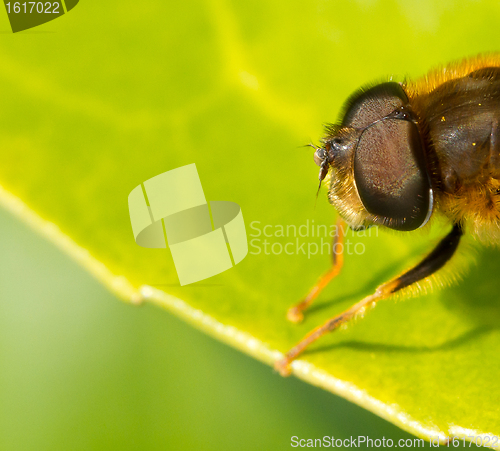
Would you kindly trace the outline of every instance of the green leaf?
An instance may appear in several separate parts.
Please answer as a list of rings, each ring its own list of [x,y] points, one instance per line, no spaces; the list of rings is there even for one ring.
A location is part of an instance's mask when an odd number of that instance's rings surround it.
[[[321,136],[323,122],[334,122],[344,99],[361,85],[391,74],[420,76],[436,64],[497,49],[497,27],[500,6],[494,1],[464,5],[442,2],[380,2],[246,3],[212,1],[199,4],[144,2],[107,2],[94,8],[84,3],[71,14],[39,28],[57,33],[21,33],[0,43],[2,100],[0,144],[2,150],[0,202],[68,252],[125,301],[157,303],[210,334],[270,364],[311,329],[373,291],[377,285],[415,262],[447,231],[442,223],[429,233],[393,234],[372,229],[369,236],[348,235],[352,248],[341,275],[323,293],[303,324],[296,326],[285,321],[286,308],[300,299],[330,263],[327,254],[307,255],[308,245],[329,243],[328,236],[311,236],[312,225],[333,225],[336,215],[322,194],[314,208],[318,169],[312,162],[311,150],[298,147]],[[496,273],[500,259],[495,249],[478,250],[477,261],[461,284],[405,301],[386,300],[354,325],[318,341],[294,366],[296,376],[345,397],[424,439],[500,434],[497,387],[500,307],[495,297]],[[250,254],[234,268],[208,280],[181,288],[169,251],[141,248],[134,243],[126,198],[133,188],[157,174],[195,162],[208,200],[233,201],[241,206],[250,240]],[[308,224],[309,236],[279,236],[279,226],[300,227]],[[291,255],[279,251],[288,243]]]

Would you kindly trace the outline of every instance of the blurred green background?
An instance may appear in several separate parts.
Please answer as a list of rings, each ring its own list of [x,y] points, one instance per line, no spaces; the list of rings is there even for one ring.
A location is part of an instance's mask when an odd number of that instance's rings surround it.
[[[246,222],[301,224],[310,217],[329,224],[335,217],[322,194],[314,211],[317,173],[310,150],[297,147],[321,136],[323,122],[334,121],[345,98],[359,86],[388,76],[420,76],[437,64],[499,49],[500,3],[493,1],[380,1],[246,2],[209,0],[177,3],[154,1],[83,1],[67,15],[34,29],[12,35],[5,15],[0,14],[0,95],[0,183],[119,274],[125,274],[135,284],[176,284],[172,263],[164,254],[138,248],[132,239],[126,203],[128,192],[142,181],[168,169],[195,162],[209,200],[231,200],[241,205]],[[212,340],[159,309],[146,306],[136,309],[121,303],[67,257],[2,210],[0,214],[0,350],[0,449],[201,449],[289,449],[291,435],[305,438],[365,436],[397,439],[410,436],[381,419],[337,397],[291,378],[282,380],[270,368]],[[367,320],[346,332],[345,346],[323,348],[308,358],[378,396],[386,403],[401,399],[424,424],[446,423],[448,413],[468,420],[458,426],[492,428],[498,424],[494,385],[498,372],[498,305],[486,303],[494,300],[496,254],[489,250],[478,258],[482,265],[465,286],[418,300],[381,306]],[[169,291],[221,320],[254,334],[282,351],[331,312],[369,290],[383,277],[398,271],[429,246],[427,240],[383,235],[369,242],[366,256],[348,264],[341,284],[331,288],[328,298],[342,298],[336,306],[319,305],[313,320],[298,328],[285,323],[284,312],[327,265],[327,258],[247,257],[238,267],[220,276],[212,286],[170,287]],[[475,284],[481,287],[482,303],[474,304]]]
[[[290,449],[291,437],[321,438],[325,435],[343,439],[362,434],[377,438],[405,439],[413,437],[382,419],[336,396],[292,378],[283,379],[266,366],[212,339],[170,315],[152,306],[134,307],[120,302],[59,250],[2,210],[0,216],[0,285],[2,289],[0,308],[0,450],[140,450],[273,450]]]

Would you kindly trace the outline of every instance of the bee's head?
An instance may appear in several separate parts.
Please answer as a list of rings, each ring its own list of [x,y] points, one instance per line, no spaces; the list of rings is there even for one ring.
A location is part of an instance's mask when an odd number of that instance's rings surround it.
[[[407,231],[422,227],[428,220],[432,212],[433,202],[433,195],[429,176],[427,171],[422,142],[415,118],[408,106],[408,99],[400,84],[392,82],[387,82],[375,86],[368,90],[356,93],[348,100],[344,115],[340,124],[327,127],[322,147],[317,147],[314,157],[316,164],[320,166],[320,183],[326,176],[329,170],[333,170],[329,195],[331,201],[337,208],[346,221],[356,230],[374,225],[383,225],[396,230]]]

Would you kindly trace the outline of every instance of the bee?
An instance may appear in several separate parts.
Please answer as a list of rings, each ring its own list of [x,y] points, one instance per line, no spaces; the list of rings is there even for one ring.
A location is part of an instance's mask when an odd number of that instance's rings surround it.
[[[314,160],[319,167],[320,184],[328,176],[330,183],[328,196],[340,217],[333,246],[343,241],[343,223],[356,231],[377,225],[405,233],[422,228],[439,213],[449,221],[451,230],[420,263],[393,279],[377,287],[375,292],[313,330],[289,351],[274,367],[283,375],[291,374],[290,363],[312,343],[328,332],[333,331],[370,307],[399,291],[416,285],[442,268],[454,255],[465,231],[485,243],[500,244],[500,56],[486,56],[469,59],[434,70],[420,80],[399,82],[389,81],[357,91],[346,101],[339,123],[326,126],[326,135],[315,149]],[[304,311],[340,271],[343,260],[342,254],[332,252],[332,265],[302,301],[288,310],[288,319],[294,322],[302,321]]]

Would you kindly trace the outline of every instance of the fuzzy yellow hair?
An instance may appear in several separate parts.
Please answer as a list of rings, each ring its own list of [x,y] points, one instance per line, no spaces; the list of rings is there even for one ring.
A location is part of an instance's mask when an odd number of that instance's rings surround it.
[[[462,224],[465,230],[484,244],[500,244],[500,195],[500,180],[490,178],[485,182],[480,184],[461,187],[457,192],[452,194],[441,192],[435,193],[435,200],[438,208],[450,221]],[[483,55],[454,62],[431,71],[423,77],[414,81],[407,80],[403,84],[404,89],[411,103],[416,101],[419,97],[427,95],[445,82],[464,77],[477,70],[490,67],[500,67],[500,54]]]

